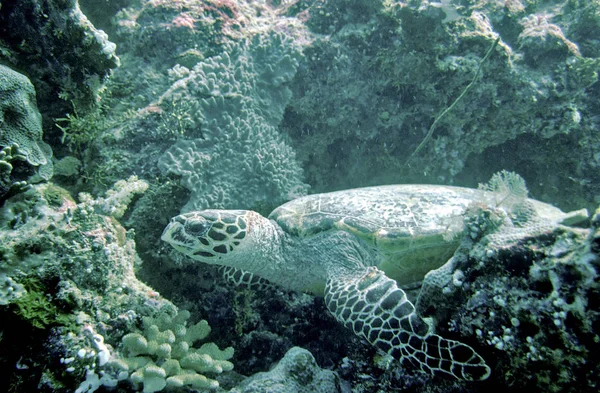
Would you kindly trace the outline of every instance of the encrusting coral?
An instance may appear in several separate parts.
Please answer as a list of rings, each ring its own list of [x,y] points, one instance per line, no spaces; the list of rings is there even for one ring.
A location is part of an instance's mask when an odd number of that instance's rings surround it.
[[[295,159],[295,154],[280,136],[277,127],[282,118],[285,107],[291,96],[291,92],[284,84],[293,78],[300,55],[299,49],[289,40],[278,34],[259,35],[241,44],[232,44],[229,50],[197,64],[193,69],[186,73],[161,97],[160,102],[187,101],[195,103],[191,113],[201,131],[199,138],[180,140],[163,154],[158,163],[162,172],[181,176],[181,184],[192,192],[190,200],[182,210],[187,211],[208,208],[227,208],[244,204],[250,206],[265,201],[274,205],[306,193],[308,188],[301,180],[302,171]]]
[[[38,92],[39,106],[45,114],[55,118],[61,115],[62,110],[69,110],[72,102],[82,107],[95,104],[103,85],[111,70],[119,66],[120,62],[115,53],[116,45],[109,40],[105,32],[95,28],[81,10],[77,0],[22,0],[20,1],[3,1],[0,10],[0,24],[2,31],[0,38],[0,58],[3,62],[24,71],[32,80]]]
[[[508,214],[500,214],[498,209],[475,204],[465,218],[462,242],[456,253],[442,268],[428,274],[424,279],[417,307],[423,314],[433,316],[441,329],[472,335],[483,345],[487,345],[489,354],[482,355],[496,360],[496,378],[508,386],[521,391],[529,389],[558,392],[594,391],[598,383],[598,339],[596,326],[600,323],[600,314],[596,308],[600,298],[600,208],[595,214],[588,229],[551,224],[536,216],[524,203],[527,191],[522,180],[505,171],[493,178],[485,188],[498,193],[497,206],[505,206]]]
[[[27,357],[27,379],[5,381],[25,391],[41,385],[51,390],[66,386],[79,393],[91,393],[103,386],[111,387],[128,382],[150,393],[166,387],[183,387],[210,388],[218,386],[217,382],[205,376],[231,370],[232,347],[222,350],[212,343],[205,343],[197,349],[192,346],[205,338],[211,330],[205,320],[188,326],[189,311],[177,312],[177,308],[135,277],[133,266],[140,263],[131,235],[116,221],[115,214],[124,212],[134,193],[143,191],[146,183],[132,176],[128,181],[118,182],[105,198],[94,199],[87,194],[81,203],[76,203],[65,190],[51,183],[33,185],[24,192],[10,197],[0,210],[0,312],[4,322],[0,347],[6,361],[18,361],[19,357]],[[44,348],[31,353],[19,344],[16,350],[8,350],[6,346],[13,342],[14,335],[23,335],[23,329],[29,329],[30,343],[44,342]],[[43,364],[42,358],[60,359],[60,364],[45,371],[48,377],[42,382],[36,376],[38,369],[34,364]],[[136,328],[138,320],[143,320],[143,333]],[[0,389],[9,386],[0,381]],[[15,330],[11,326],[22,327]]]

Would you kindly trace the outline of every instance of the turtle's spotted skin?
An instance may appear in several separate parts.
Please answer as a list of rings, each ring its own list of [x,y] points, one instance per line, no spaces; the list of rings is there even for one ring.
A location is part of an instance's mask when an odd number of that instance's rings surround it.
[[[399,286],[419,280],[428,272],[441,266],[458,246],[451,233],[459,230],[451,222],[460,221],[471,204],[486,204],[493,200],[493,194],[479,190],[455,187],[424,185],[398,185],[357,189],[309,196],[289,202],[274,210],[267,219],[254,212],[245,210],[209,210],[186,213],[173,218],[161,237],[179,251],[199,261],[230,267],[229,275],[236,279],[235,268],[251,273],[289,289],[306,291],[325,296],[326,305],[336,319],[377,347],[399,359],[407,359],[427,373],[441,373],[465,380],[480,380],[488,377],[491,371],[483,359],[469,346],[434,334],[430,326],[416,313],[413,305]],[[555,207],[532,200],[527,200],[537,215],[550,222],[559,222],[569,216]]]
[[[325,299],[328,308],[335,318],[356,334],[363,337],[372,344],[397,359],[406,359],[426,373],[443,373],[460,379],[472,381],[486,379],[491,372],[483,359],[470,347],[457,341],[445,339],[431,332],[431,327],[415,313],[415,309],[402,290],[380,270],[375,267],[369,267],[362,276],[356,276],[343,280],[328,280]]]
[[[182,216],[173,217],[173,222],[177,222],[181,224],[181,230],[172,232],[171,236],[174,241],[172,244],[175,249],[187,254],[190,249],[196,249],[191,256],[202,258],[213,258],[219,255],[226,254],[231,251],[245,238],[247,226],[246,221],[243,216],[245,211],[203,211],[202,220],[192,220],[193,213],[186,217]],[[183,249],[177,248],[179,243],[186,245]]]

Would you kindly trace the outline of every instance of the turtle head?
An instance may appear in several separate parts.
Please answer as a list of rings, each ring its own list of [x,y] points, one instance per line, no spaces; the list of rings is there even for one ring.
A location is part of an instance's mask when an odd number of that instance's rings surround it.
[[[260,223],[268,220],[255,212],[247,210],[204,210],[186,213],[174,217],[164,231],[161,238],[177,250],[194,259],[211,264],[222,264],[229,265],[229,261],[237,259],[244,251],[252,249],[253,236],[249,236]]]

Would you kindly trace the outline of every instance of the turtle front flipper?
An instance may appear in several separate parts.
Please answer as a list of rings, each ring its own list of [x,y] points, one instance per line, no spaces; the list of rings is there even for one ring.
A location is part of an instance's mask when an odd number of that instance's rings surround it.
[[[336,319],[378,348],[398,359],[408,359],[423,371],[432,374],[439,372],[464,380],[484,380],[490,375],[490,369],[483,359],[468,345],[452,340],[445,339],[431,332],[430,326],[417,315],[414,307],[405,294],[397,285],[395,281],[389,278],[375,266],[346,272],[342,277],[329,277],[325,290],[325,299],[327,307]]]
[[[256,290],[263,290],[269,288],[274,288],[275,286],[265,279],[245,270],[229,266],[219,266],[219,271],[227,282],[237,287],[238,287]]]

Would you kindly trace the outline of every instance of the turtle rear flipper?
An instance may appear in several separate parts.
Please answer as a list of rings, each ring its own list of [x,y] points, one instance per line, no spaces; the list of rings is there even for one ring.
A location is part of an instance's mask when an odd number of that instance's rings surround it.
[[[431,332],[430,326],[417,315],[414,307],[405,294],[397,285],[395,281],[389,278],[381,271],[375,267],[348,271],[341,277],[329,277],[324,294],[327,307],[336,319],[378,348],[398,359],[408,359],[423,371],[431,374],[442,373],[464,380],[484,380],[490,375],[490,369],[483,359],[468,345],[452,340],[445,339]]]

